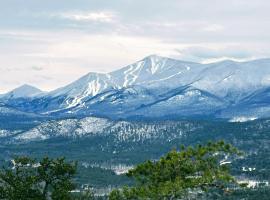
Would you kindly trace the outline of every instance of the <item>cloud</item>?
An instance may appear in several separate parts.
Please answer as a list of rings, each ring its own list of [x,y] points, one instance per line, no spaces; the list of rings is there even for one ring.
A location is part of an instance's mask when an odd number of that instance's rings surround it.
[[[101,11],[97,12],[68,12],[64,13],[54,14],[52,16],[76,21],[83,22],[98,22],[109,23],[113,22],[116,18],[116,14],[112,12],[108,12]]]
[[[268,44],[238,43],[215,43],[207,42],[203,43],[191,42],[168,42],[162,38],[158,37],[127,35],[107,34],[95,34],[84,31],[72,30],[38,31],[30,30],[14,30],[7,31],[17,33],[5,43],[1,42],[0,55],[1,64],[0,69],[4,73],[0,73],[0,80],[7,83],[0,89],[0,93],[6,91],[23,84],[26,82],[48,91],[65,85],[71,82],[89,72],[109,72],[120,68],[137,61],[150,54],[157,54],[182,60],[200,62],[204,63],[227,59],[247,60],[264,56],[267,56],[268,48]],[[166,27],[174,26],[170,24]],[[46,74],[46,78],[42,77]]]
[[[51,90],[65,85],[73,81],[83,75],[89,72],[108,72],[119,68],[136,61],[150,54],[160,52],[165,53],[171,49],[170,45],[165,45],[159,40],[153,38],[143,37],[131,37],[102,34],[97,35],[89,34],[83,31],[71,31],[73,30],[47,32],[37,31],[15,30],[11,30],[7,32],[16,32],[15,36],[9,39],[7,43],[2,43],[0,50],[0,58],[1,62],[0,69],[4,73],[0,73],[0,79],[2,83],[6,81],[9,85],[5,84],[0,90],[0,94],[25,83],[32,84],[44,90]],[[30,40],[24,40],[25,36],[29,37]],[[42,75],[45,75],[49,78],[42,78]],[[44,40],[36,40],[41,37]]]
[[[270,24],[269,17],[270,1],[266,0],[255,1],[251,0],[229,0],[225,2],[209,0],[200,1],[194,0],[173,0],[169,1],[143,0],[117,0],[113,1],[103,0],[74,0],[70,1],[64,0],[28,0],[23,4],[18,0],[0,2],[0,18],[5,19],[0,21],[0,74],[1,90],[6,91],[26,82],[31,83],[45,90],[50,90],[68,83],[90,71],[107,72],[119,68],[136,61],[150,54],[157,54],[189,61],[202,62],[209,62],[222,59],[230,59],[245,60],[264,57],[270,57]],[[48,78],[41,78],[45,74]]]
[[[240,61],[244,61],[259,58],[260,56],[257,52],[257,57],[252,53],[256,50],[253,49],[253,51],[248,48],[243,47],[245,46],[230,44],[222,44],[224,45],[216,44],[208,44],[208,47],[204,47],[207,45],[195,46],[192,45],[181,49],[176,49],[176,50],[179,54],[180,57],[199,62],[206,63],[229,59],[231,60]]]

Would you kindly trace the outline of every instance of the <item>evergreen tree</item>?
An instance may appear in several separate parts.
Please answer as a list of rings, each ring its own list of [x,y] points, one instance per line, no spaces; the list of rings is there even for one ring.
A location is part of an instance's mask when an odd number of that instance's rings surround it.
[[[127,175],[135,179],[136,183],[135,187],[125,187],[119,190],[112,191],[109,198],[112,200],[131,199],[176,199],[188,197],[189,199],[193,197],[196,199],[199,195],[203,195],[211,190],[218,191],[216,190],[229,193],[228,188],[229,188],[237,183],[230,173],[229,166],[221,160],[241,153],[233,146],[220,141],[215,143],[209,142],[206,146],[198,145],[195,147],[187,147],[189,148],[182,147],[180,152],[173,150],[159,160],[157,161],[147,161],[144,163],[140,164],[135,168],[129,171]]]
[[[38,162],[32,159],[25,157],[20,158],[16,158],[14,161],[14,168],[5,168],[0,171],[0,199],[15,200],[44,200],[48,199],[57,200],[68,200],[72,198],[70,191],[75,188],[72,178],[76,172],[76,163],[70,163],[66,162],[64,158],[54,159],[45,158]]]

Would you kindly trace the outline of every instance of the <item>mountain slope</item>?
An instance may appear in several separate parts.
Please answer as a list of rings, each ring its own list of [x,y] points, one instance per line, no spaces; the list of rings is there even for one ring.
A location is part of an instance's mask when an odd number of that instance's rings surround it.
[[[138,116],[159,117],[176,114],[181,117],[204,115],[209,116],[230,118],[241,115],[241,109],[244,115],[253,111],[255,116],[270,116],[270,112],[268,112],[268,100],[264,100],[264,103],[257,104],[256,110],[252,107],[252,103],[256,97],[258,102],[264,96],[258,95],[251,101],[246,101],[253,96],[266,88],[270,87],[270,59],[264,59],[246,62],[225,61],[208,64],[203,64],[188,62],[153,55],[145,58],[133,64],[107,74],[95,73],[89,73],[78,80],[66,86],[51,92],[40,95],[34,95],[30,88],[27,95],[32,97],[30,99],[25,97],[20,93],[21,89],[15,91],[16,93],[5,103],[25,112],[35,112],[40,114],[53,115],[83,115],[90,116],[95,115],[116,118]]]
[[[161,95],[160,99],[152,103],[143,106],[133,112],[132,115],[137,115],[141,117],[141,118],[146,117],[150,118],[154,116],[158,116],[162,118],[171,117],[169,118],[186,117],[206,117],[204,116],[214,117],[217,111],[226,108],[227,102],[207,92],[198,89],[193,87],[184,87],[186,88],[175,89],[165,94]]]
[[[29,98],[34,97],[38,95],[40,95],[44,92],[39,89],[30,85],[25,84],[5,94],[1,95],[1,98],[3,99],[7,99],[14,98],[12,99],[21,98]]]
[[[184,77],[183,74],[189,72],[191,68],[199,65],[195,63],[184,62],[167,58],[160,57],[155,55],[152,55],[141,60],[133,64],[116,71],[106,74],[94,73],[90,73],[84,76],[78,80],[72,83],[65,87],[58,89],[47,94],[48,98],[56,98],[63,97],[64,99],[60,100],[60,105],[58,106],[62,109],[65,108],[65,109],[73,107],[79,105],[83,104],[91,98],[103,92],[114,90],[119,90],[134,86],[140,86],[146,88],[157,88],[158,86],[161,91],[160,83],[166,81],[165,88],[173,88],[177,85],[186,84],[190,82],[188,80],[192,73]]]
[[[230,116],[232,112],[234,115],[234,117],[238,117],[239,118],[244,117],[252,119],[261,118],[265,118],[270,116],[270,104],[269,106],[270,100],[270,86],[266,88],[260,89],[240,100],[242,101],[237,104],[237,105],[231,107],[227,110],[222,112],[221,115],[226,118],[226,115]]]
[[[78,80],[62,88],[60,88],[47,94],[47,96],[56,97],[61,96],[65,96],[66,98],[67,99],[63,102],[67,108],[75,106],[81,103],[86,98],[94,96],[108,89],[112,89],[116,87],[115,86],[111,79],[109,75],[107,74],[89,73]]]
[[[133,64],[111,73],[110,74],[114,78],[117,85],[121,88],[134,85],[140,85],[149,87],[153,87],[160,86],[159,82],[160,83],[167,81],[165,87],[175,87],[176,84],[181,85],[185,85],[192,82],[195,78],[197,76],[196,72],[206,67],[199,64],[190,62],[181,61],[154,55],[151,55]]]
[[[208,64],[206,69],[200,72],[200,80],[192,85],[198,88],[210,92],[217,96],[228,99],[236,103],[243,98],[259,89],[270,86],[270,59],[262,59],[253,61],[243,62],[225,61],[216,63]]]

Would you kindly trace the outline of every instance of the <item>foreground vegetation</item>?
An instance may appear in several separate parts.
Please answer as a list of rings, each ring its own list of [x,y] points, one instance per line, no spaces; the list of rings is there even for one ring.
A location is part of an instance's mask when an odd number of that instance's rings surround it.
[[[72,178],[76,172],[76,163],[69,163],[65,162],[64,158],[56,159],[55,160],[47,158],[43,159],[37,163],[36,161],[26,157],[22,157],[20,158],[16,158],[13,162],[14,167],[4,168],[0,173],[0,198],[3,199],[13,200],[36,199],[44,200],[47,199],[63,199],[67,200],[71,199],[70,196],[70,191],[76,188],[72,180]]]
[[[220,141],[215,143],[210,142],[206,145],[198,145],[194,147],[181,147],[181,151],[173,150],[156,161],[147,161],[137,166],[133,169],[129,170],[127,176],[135,180],[135,184],[114,190],[105,199],[117,200],[132,199],[236,199],[245,195],[247,199],[251,199],[258,195],[259,190],[261,199],[267,198],[270,192],[267,188],[262,188],[258,190],[243,188],[245,185],[238,185],[236,179],[230,174],[230,164],[226,160],[237,158],[241,153],[233,146]],[[76,185],[74,177],[76,173],[77,166],[77,162],[68,162],[64,158],[52,159],[46,157],[40,160],[34,160],[27,157],[21,157],[14,159],[12,165],[4,166],[0,171],[0,200],[45,200],[50,199],[54,200],[91,199],[95,198],[93,194],[90,190],[80,191],[76,191]]]
[[[125,165],[129,167],[133,167],[147,160],[153,160],[161,157],[174,148],[178,149],[180,144],[187,146],[195,146],[198,144],[205,144],[210,140],[217,141],[222,139],[245,152],[245,156],[240,159],[233,161],[231,167],[231,173],[235,176],[241,176],[256,181],[266,181],[270,182],[270,158],[270,138],[270,119],[264,119],[241,123],[230,123],[222,121],[201,121],[197,120],[185,121],[184,120],[176,121],[129,122],[118,128],[109,132],[103,132],[97,135],[93,134],[86,136],[73,138],[61,137],[52,138],[40,141],[14,142],[8,141],[4,138],[0,138],[0,163],[15,157],[27,156],[36,158],[40,161],[45,155],[51,158],[56,158],[64,156],[70,160],[74,160],[78,161],[76,179],[76,183],[83,185],[87,184],[99,190],[110,189],[112,187],[120,187],[124,185],[130,185],[130,179],[123,175],[116,175],[117,171],[113,167],[121,165]],[[33,127],[34,119],[30,122],[21,118],[14,124],[14,118],[10,125],[8,120],[1,121],[0,117],[0,129],[13,129],[16,133],[22,130],[29,130],[29,126]],[[254,171],[243,170],[243,168],[255,168]]]
[[[224,193],[237,187],[237,183],[234,178],[230,173],[229,166],[225,163],[220,163],[225,156],[227,159],[240,153],[237,149],[232,146],[221,141],[216,143],[209,143],[205,146],[199,145],[195,147],[182,148],[180,152],[173,150],[163,157],[158,161],[148,161],[139,165],[134,169],[130,170],[127,175],[136,179],[136,185],[132,187],[126,187],[120,190],[114,190],[110,195],[110,200],[125,199],[176,199],[196,197],[207,194],[209,191],[214,190]]]

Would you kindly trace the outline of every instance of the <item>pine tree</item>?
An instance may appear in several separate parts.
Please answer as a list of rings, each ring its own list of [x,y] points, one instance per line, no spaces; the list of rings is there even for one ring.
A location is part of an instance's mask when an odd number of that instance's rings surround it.
[[[14,168],[5,168],[0,171],[0,199],[15,200],[44,200],[48,199],[57,200],[68,200],[72,198],[70,191],[75,188],[72,178],[76,172],[76,163],[70,163],[66,162],[64,158],[54,159],[44,158],[39,162],[36,161],[27,157],[23,157],[14,159]]]
[[[186,197],[190,198],[197,195],[204,194],[211,190],[220,190],[225,193],[228,192],[229,187],[236,184],[235,178],[230,173],[228,164],[221,163],[222,159],[239,154],[241,153],[234,147],[221,141],[214,143],[209,142],[206,146],[198,145],[195,147],[181,148],[181,151],[173,150],[159,160],[157,161],[147,161],[139,165],[135,168],[129,171],[127,175],[135,179],[136,183],[135,187],[125,187],[120,190],[114,190],[110,195],[110,200],[123,199],[177,199]]]

